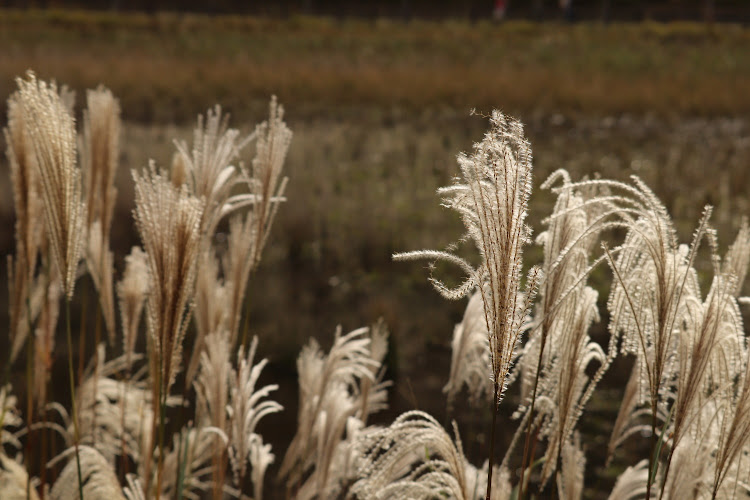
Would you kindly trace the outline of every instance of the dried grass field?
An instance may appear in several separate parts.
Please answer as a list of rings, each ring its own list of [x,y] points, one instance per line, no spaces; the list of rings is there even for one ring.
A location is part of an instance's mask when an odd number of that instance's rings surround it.
[[[131,169],[142,170],[151,159],[166,169],[173,165],[174,139],[191,142],[195,117],[217,103],[232,114],[230,124],[246,134],[265,117],[269,95],[277,94],[293,137],[283,171],[290,179],[261,261],[248,286],[249,333],[258,337],[258,358],[269,358],[260,383],[280,385],[272,397],[286,409],[258,425],[277,457],[266,476],[266,497],[283,497],[284,488],[275,478],[297,422],[297,355],[312,336],[328,351],[338,324],[347,332],[383,318],[390,333],[386,377],[393,381],[387,410],[372,417],[385,426],[406,410],[424,410],[450,429],[450,420],[456,419],[467,457],[480,465],[488,453],[490,407],[459,404],[449,412],[443,388],[450,374],[452,329],[463,317],[467,301],[444,301],[428,282],[427,263],[393,262],[393,253],[429,248],[445,249],[465,231],[460,216],[442,207],[436,191],[459,175],[456,155],[481,139],[488,125],[485,116],[468,116],[471,107],[486,114],[496,107],[521,118],[533,150],[533,188],[527,221],[536,237],[555,204],[555,195],[538,187],[553,172],[563,167],[574,178],[627,180],[636,174],[650,187],[672,216],[680,240],[689,242],[706,204],[714,206],[711,224],[717,230],[720,255],[724,254],[750,210],[750,53],[746,49],[750,34],[741,26],[665,25],[626,25],[488,24],[338,20],[306,18],[280,20],[159,14],[153,16],[0,10],[0,95],[4,99],[17,89],[14,78],[32,67],[40,79],[54,78],[78,92],[78,122],[86,89],[105,84],[121,102],[123,123],[115,184],[118,190],[111,235],[116,280],[123,275],[127,253],[142,240],[132,220],[136,197]],[[633,361],[618,357],[602,380],[578,426],[587,445],[586,498],[605,498],[629,459],[648,455],[649,440],[629,442],[612,467],[605,467],[607,441]],[[76,365],[94,355],[96,291],[90,277],[81,272],[72,309],[74,340]],[[0,170],[0,255],[14,254],[14,206],[8,158],[1,157]],[[606,345],[611,270],[604,264],[588,277],[589,286],[598,291],[602,319],[591,327],[590,336]],[[69,401],[65,361],[68,353],[61,336],[54,354],[50,393]],[[704,244],[694,265],[704,293],[712,282],[709,252]],[[25,367],[19,362],[9,371],[14,393],[26,404]],[[530,244],[524,253],[524,270],[544,262],[542,246]],[[510,390],[498,417],[508,421],[520,398]],[[226,248],[229,228],[223,220],[212,240],[217,248]],[[438,263],[437,273],[456,286],[462,274]],[[498,447],[508,446],[516,421],[498,436]],[[192,325],[187,329],[186,353],[193,347]],[[0,323],[9,324],[9,309],[2,305]],[[0,353],[9,349],[9,338],[0,335]],[[613,230],[612,240],[623,240],[625,229]],[[8,304],[7,288],[1,288],[0,304]],[[249,166],[253,156],[247,152],[240,158]],[[8,279],[6,266],[1,266],[0,279]]]

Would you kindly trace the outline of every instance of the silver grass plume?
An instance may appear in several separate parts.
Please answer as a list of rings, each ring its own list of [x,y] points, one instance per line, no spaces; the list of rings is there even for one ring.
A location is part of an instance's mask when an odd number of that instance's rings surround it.
[[[212,249],[208,249],[199,255],[199,264],[197,268],[194,315],[196,330],[195,342],[186,373],[186,383],[192,383],[200,365],[205,339],[209,334],[222,332],[227,330],[227,305],[230,286],[226,285],[219,274],[219,263]]]
[[[441,498],[464,500],[485,498],[486,482],[482,483],[481,477],[486,477],[486,471],[479,472],[468,463],[464,455],[457,429],[455,442],[435,419],[423,412],[411,411],[401,415],[388,428],[365,430],[360,434],[357,445],[362,456],[358,477],[350,492],[354,497],[368,500],[394,498],[424,499]],[[491,499],[509,498],[510,488],[506,476],[505,482],[498,480]]]
[[[542,426],[541,433],[549,439],[542,474],[542,482],[546,481],[557,467],[558,460],[572,435],[576,424],[583,413],[584,408],[610,361],[600,346],[588,336],[589,325],[598,317],[596,303],[598,295],[591,287],[584,287],[577,296],[577,302],[570,317],[570,323],[563,331],[559,341],[551,345],[552,350],[556,351],[548,368],[549,372],[544,373],[546,380],[542,391],[537,394],[537,398],[547,398],[551,404],[547,405],[546,421]],[[597,370],[590,377],[588,373],[592,365],[597,366]]]
[[[23,345],[29,331],[28,317],[34,315],[27,310],[37,259],[43,225],[41,213],[42,209],[40,196],[41,188],[35,154],[19,92],[15,92],[8,99],[8,125],[3,131],[7,146],[6,153],[10,167],[16,221],[15,226],[15,259],[8,255],[8,271],[10,328],[9,330],[11,347],[10,362],[12,363]]]
[[[485,494],[487,486],[489,462],[485,461],[482,468],[476,468],[467,461],[465,464],[465,475],[467,482],[467,491],[472,494],[470,498],[481,500],[486,498]],[[513,497],[514,489],[510,483],[511,474],[507,467],[502,466],[493,466],[492,478],[493,484],[490,500],[511,500]]]
[[[186,189],[177,189],[157,171],[153,162],[143,174],[134,172],[136,206],[134,216],[147,255],[149,274],[149,294],[147,303],[148,340],[151,375],[160,387],[154,391],[166,397],[180,367],[182,343],[188,324],[187,317],[193,295],[197,260],[200,244],[200,223],[203,210],[203,203],[188,193]]]
[[[641,366],[648,390],[653,413],[660,398],[660,390],[675,368],[671,354],[676,350],[675,325],[685,317],[688,297],[700,295],[695,272],[692,266],[699,241],[707,234],[707,221],[711,209],[706,209],[690,246],[678,245],[671,220],[658,200],[645,186],[639,185],[644,206],[637,208],[639,218],[631,222],[630,229],[616,261],[608,254],[608,259],[615,275],[615,280],[608,304],[612,317],[610,327],[611,332],[623,334],[622,353],[634,353],[642,359]]]
[[[582,498],[584,486],[584,474],[586,461],[584,453],[581,447],[580,437],[577,433],[562,447],[561,458],[561,469],[557,477],[558,497],[562,500],[578,500]]]
[[[267,468],[274,460],[270,444],[264,444],[261,436],[257,431],[257,426],[260,420],[267,415],[280,411],[284,408],[273,400],[264,400],[273,391],[278,389],[277,385],[267,385],[256,389],[259,377],[267,362],[266,358],[254,364],[257,345],[257,337],[253,337],[246,356],[242,345],[237,354],[237,370],[232,370],[230,377],[230,401],[227,409],[229,413],[229,444],[228,453],[236,487],[241,487],[247,470],[248,461],[252,469],[251,475],[253,486],[254,500],[263,500],[263,479]]]
[[[164,461],[164,476],[162,484],[161,497],[166,498],[176,498],[180,496],[189,500],[198,500],[205,497],[199,493],[208,491],[212,485],[210,479],[212,469],[211,462],[214,439],[217,435],[223,439],[227,439],[220,430],[208,427],[204,428],[196,428],[189,424],[181,429],[179,433],[174,435],[172,446],[165,454]],[[180,481],[179,474],[182,467],[182,491],[178,491]],[[156,477],[151,484],[157,484]]]
[[[211,426],[226,430],[226,411],[228,396],[229,379],[231,370],[230,349],[226,335],[221,332],[209,335],[206,339],[206,344],[201,354],[200,372],[194,384],[196,392],[196,414],[197,422],[202,426]]]
[[[139,247],[134,245],[129,255],[125,259],[126,264],[122,279],[117,283],[117,291],[122,327],[122,336],[123,352],[128,360],[129,367],[134,354],[142,311],[149,289],[149,276],[147,254]]]
[[[77,393],[78,406],[80,410],[79,429],[82,443],[93,447],[111,464],[115,464],[115,458],[124,453],[139,466],[144,459],[143,453],[151,453],[144,443],[150,440],[150,429],[147,424],[153,419],[153,405],[151,393],[139,372],[122,381],[120,374],[129,369],[131,360],[124,356],[105,362],[104,345],[100,343],[97,355],[93,359],[94,365],[89,367]],[[167,405],[175,405],[179,400],[175,398],[168,398]],[[68,423],[68,434],[72,436],[72,429]]]
[[[212,427],[220,430],[226,434],[227,426],[227,405],[229,396],[228,391],[230,380],[231,363],[230,358],[230,347],[227,333],[221,331],[208,335],[205,340],[205,345],[200,355],[201,360],[200,371],[194,383],[196,395],[196,421],[200,427]],[[214,435],[212,478],[211,482],[214,489],[214,498],[218,495],[221,487],[224,483],[226,464],[225,454],[228,443]]]
[[[230,164],[239,158],[240,151],[254,136],[250,136],[239,142],[239,130],[228,128],[228,115],[222,116],[221,107],[217,105],[213,110],[209,110],[205,117],[199,114],[197,125],[194,130],[192,149],[183,141],[175,141],[177,155],[173,161],[173,183],[177,186],[186,184],[190,193],[205,200],[205,208],[201,221],[201,232],[208,237],[213,233],[227,201],[236,182],[238,169]]]
[[[620,227],[628,230],[625,242],[612,251],[605,245],[605,257],[613,271],[615,278],[608,304],[611,313],[610,330],[614,341],[619,335],[623,336],[621,352],[638,355],[642,379],[641,387],[647,387],[653,427],[664,404],[663,393],[675,370],[676,362],[674,355],[678,339],[674,334],[675,326],[685,317],[686,297],[699,295],[696,275],[692,266],[699,242],[705,237],[713,244],[713,234],[706,223],[711,209],[707,207],[695,233],[691,246],[678,245],[675,229],[665,207],[640,179],[633,177],[633,185],[607,180],[587,180],[567,184],[564,189],[594,189],[599,193],[585,201],[587,205],[597,206],[600,212],[599,220],[609,228]],[[643,400],[643,390],[638,399]]]
[[[127,474],[126,477],[127,486],[123,489],[123,493],[127,500],[147,500],[146,496],[139,478],[133,474]]]
[[[301,486],[314,494],[329,496],[342,479],[331,466],[336,460],[337,451],[347,429],[350,425],[349,419],[353,417],[365,422],[368,415],[384,407],[387,383],[379,382],[374,374],[380,370],[381,361],[373,359],[372,342],[368,336],[369,328],[361,328],[344,335],[338,327],[329,355],[325,356],[314,339],[302,351],[297,362],[299,377],[299,407],[297,431],[282,461],[279,477],[286,478],[288,490],[293,491],[306,475],[311,484]],[[376,383],[365,392],[362,388],[366,379]]]
[[[681,324],[680,343],[678,349],[678,368],[675,384],[675,397],[673,409],[672,440],[672,450],[679,447],[680,441],[706,405],[705,400],[719,395],[724,386],[732,381],[741,379],[743,367],[742,353],[745,340],[741,314],[732,293],[736,289],[733,276],[716,275],[705,301],[700,301],[700,297],[687,297],[690,302],[687,316]]]
[[[228,317],[229,328],[233,345],[237,341],[242,305],[250,275],[258,266],[279,206],[284,201],[283,197],[287,182],[287,177],[280,177],[292,137],[292,133],[283,120],[284,111],[273,96],[269,105],[269,119],[258,125],[255,130],[256,144],[256,155],[252,162],[250,172],[243,171],[242,179],[248,190],[247,194],[240,194],[233,197],[226,203],[223,212],[227,213],[241,207],[250,206],[246,214],[234,216],[230,221],[227,254],[223,262],[224,275],[229,282],[230,297]]]
[[[558,196],[552,215],[545,220],[549,228],[538,236],[537,241],[544,246],[543,282],[540,288],[540,302],[534,314],[533,326],[518,367],[522,374],[520,414],[524,414],[524,420],[534,417],[541,422],[540,434],[549,439],[542,474],[542,483],[546,482],[557,467],[559,457],[596,386],[616,354],[616,343],[611,341],[608,354],[588,336],[591,323],[599,320],[596,291],[585,285],[589,272],[603,259],[590,260],[591,249],[602,231],[608,228],[610,216],[599,206],[587,204],[587,200],[596,195],[596,191],[591,189],[566,189],[572,183],[566,170],[558,170],[543,183],[542,188],[550,188],[562,178],[562,186],[554,188]],[[547,410],[533,417],[528,402],[533,399],[540,403],[536,410]],[[522,424],[513,440],[514,445],[522,430]],[[505,456],[510,454],[511,446]]]
[[[643,460],[634,466],[630,466],[623,472],[618,477],[614,487],[607,500],[633,500],[642,498],[646,495],[648,478],[649,478],[648,461]]]
[[[308,500],[324,497],[341,497],[356,478],[361,460],[358,441],[360,434],[371,427],[366,427],[369,415],[387,408],[387,389],[392,383],[383,380],[385,371],[383,363],[388,347],[388,331],[382,318],[370,327],[370,357],[373,362],[370,366],[373,378],[359,378],[359,386],[348,387],[344,384],[335,384],[325,391],[325,402],[322,407],[315,430],[319,435],[315,457],[315,471],[300,487],[297,493],[298,500]]]
[[[216,226],[223,215],[222,211],[227,203],[233,189],[237,182],[238,169],[230,164],[239,158],[240,150],[252,139],[252,135],[239,142],[239,130],[228,128],[229,115],[222,116],[221,108],[217,105],[204,116],[199,114],[197,126],[194,128],[192,150],[185,141],[174,141],[177,151],[172,160],[171,181],[175,187],[180,188],[184,186],[187,191],[204,202],[204,209],[200,221],[201,249],[198,256],[202,261],[198,269],[195,310],[198,330],[193,352],[188,362],[186,385],[192,383],[198,369],[205,336],[210,333],[216,333],[219,329],[205,328],[209,317],[225,315],[222,300],[216,300],[214,284],[221,286],[211,240]]]
[[[36,492],[36,488],[29,488],[27,493],[28,475],[26,469],[19,463],[5,455],[4,452],[0,451],[0,497],[4,500],[40,500]]]
[[[521,334],[527,326],[527,314],[533,301],[539,274],[536,267],[529,272],[526,292],[521,291],[522,273],[522,248],[529,242],[531,231],[525,223],[528,202],[532,185],[531,173],[532,167],[530,146],[523,134],[523,126],[519,121],[508,118],[498,111],[493,111],[490,121],[491,125],[482,142],[475,144],[473,155],[459,154],[458,160],[462,175],[452,186],[439,189],[444,205],[460,213],[467,230],[467,237],[473,240],[481,256],[482,263],[476,268],[454,253],[427,250],[396,254],[394,260],[430,259],[446,261],[459,266],[468,276],[460,286],[452,289],[436,279],[431,277],[432,284],[445,298],[458,299],[467,295],[477,287],[482,298],[489,337],[491,375],[494,385],[494,403],[497,407],[503,398],[507,377],[510,371]]]
[[[490,362],[488,338],[489,338],[481,294],[476,292],[470,297],[461,323],[455,326],[452,343],[452,352],[450,373],[448,382],[442,390],[447,394],[449,407],[453,405],[456,397],[464,385],[468,389],[472,404],[476,405],[485,398],[489,400],[492,396],[492,390],[487,381],[487,374],[491,368]]]
[[[711,444],[694,440],[689,436],[687,436],[674,446],[676,446],[667,475],[664,486],[664,498],[677,500],[682,499],[705,497],[708,490],[707,485],[710,484],[712,455],[713,450]]]
[[[641,417],[647,416],[649,410],[638,409],[639,401],[639,390],[641,369],[637,365],[637,361],[632,370],[622,396],[619,410],[613,426],[608,446],[608,453],[607,466],[610,463],[617,448],[630,436],[638,432],[650,432],[650,428],[645,424],[639,424],[638,422]]]
[[[115,312],[113,282],[113,256],[108,243],[117,190],[114,185],[116,170],[119,162],[120,110],[119,103],[108,89],[101,86],[94,90],[87,90],[87,108],[84,112],[84,120],[81,153],[81,160],[88,212],[87,223],[89,238],[88,250],[86,254],[87,265],[97,291],[111,345],[114,341],[115,333]]]
[[[740,229],[733,244],[729,248],[722,264],[722,275],[727,276],[732,276],[734,286],[730,293],[736,297],[740,295],[750,264],[750,229],[747,218],[743,218]]]
[[[125,500],[123,493],[113,468],[101,454],[91,447],[81,445],[78,452],[80,456],[81,472],[83,479],[83,494],[84,498],[98,499],[105,498],[111,500]],[[51,500],[68,500],[73,499],[80,500],[76,462],[70,459],[58,477],[50,493]],[[71,447],[49,464],[51,465],[64,458],[73,455],[74,451]]]
[[[735,386],[719,409],[720,432],[716,441],[717,449],[714,456],[715,464],[712,488],[712,494],[716,495],[722,487],[730,472],[738,461],[747,460],[748,449],[750,444],[750,350],[745,346],[743,350],[743,368]]]
[[[35,155],[42,187],[42,200],[44,208],[46,225],[53,256],[60,271],[63,289],[68,301],[73,297],[77,267],[82,251],[85,231],[86,207],[82,200],[81,173],[76,164],[76,135],[74,119],[59,96],[56,84],[38,81],[33,73],[29,73],[26,80],[17,78],[20,100],[31,140],[34,145]]]

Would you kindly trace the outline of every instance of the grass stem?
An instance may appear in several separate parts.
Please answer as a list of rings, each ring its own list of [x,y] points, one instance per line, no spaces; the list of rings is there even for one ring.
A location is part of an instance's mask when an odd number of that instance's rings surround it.
[[[79,430],[77,405],[73,359],[73,353],[71,329],[70,299],[66,294],[65,301],[66,327],[68,354],[68,368],[71,393],[72,417],[74,428],[74,442],[77,470],[79,490],[79,499],[84,500],[82,475],[79,452],[79,441],[80,437]]]
[[[494,393],[491,405],[492,411],[492,421],[491,428],[490,447],[488,465],[488,474],[487,485],[486,500],[490,500],[492,487],[493,468],[495,440],[496,426],[498,409],[497,406],[497,400],[499,387],[496,380],[494,383]]]

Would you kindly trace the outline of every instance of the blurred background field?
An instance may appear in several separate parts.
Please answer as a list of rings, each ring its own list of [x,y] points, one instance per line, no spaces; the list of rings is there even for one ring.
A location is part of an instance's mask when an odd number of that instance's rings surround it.
[[[152,157],[161,166],[170,166],[174,139],[190,139],[195,117],[217,102],[232,114],[231,125],[249,133],[265,116],[269,95],[277,94],[294,137],[285,168],[290,184],[259,271],[250,284],[251,332],[259,336],[261,355],[271,358],[264,377],[282,385],[278,397],[287,411],[260,427],[265,435],[292,425],[296,416],[295,357],[311,335],[328,347],[337,324],[346,331],[384,318],[391,332],[390,376],[395,382],[388,419],[407,409],[420,408],[448,422],[442,386],[447,381],[453,325],[461,319],[465,303],[447,303],[431,289],[425,264],[391,262],[393,252],[427,248],[442,248],[461,237],[463,227],[453,213],[440,207],[435,191],[457,173],[455,156],[481,138],[488,120],[469,114],[471,107],[484,114],[497,107],[524,120],[534,153],[535,185],[529,222],[538,234],[553,197],[537,188],[552,171],[564,167],[576,177],[597,175],[623,180],[633,173],[643,178],[670,209],[684,240],[689,238],[705,203],[715,205],[713,220],[723,249],[733,239],[741,217],[750,213],[749,181],[750,151],[750,32],[740,24],[668,23],[539,23],[516,19],[499,24],[490,21],[361,19],[296,16],[284,18],[66,11],[0,10],[0,95],[5,99],[15,88],[14,78],[31,68],[43,79],[55,78],[78,92],[78,112],[85,89],[104,84],[120,98],[124,118],[118,204],[112,235],[118,273],[131,246],[139,243],[131,217],[133,194],[130,170],[143,168]],[[7,161],[0,158],[0,254],[12,253],[14,219]],[[456,412],[468,452],[481,458],[488,409]],[[599,396],[580,427],[605,441],[606,425],[615,415],[618,401]],[[619,360],[606,378],[604,390],[624,384],[625,362]],[[285,449],[281,431],[272,441],[278,458]],[[531,265],[541,252],[531,247],[526,254]],[[1,306],[0,321],[7,323],[7,307]],[[589,456],[590,470],[604,463]],[[605,318],[596,327],[604,339]],[[609,279],[594,275],[594,285]],[[92,288],[86,277],[80,289]],[[0,298],[7,305],[5,287]]]

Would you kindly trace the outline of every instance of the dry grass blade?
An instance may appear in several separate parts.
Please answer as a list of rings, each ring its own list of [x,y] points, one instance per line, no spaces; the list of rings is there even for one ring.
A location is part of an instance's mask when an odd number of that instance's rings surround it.
[[[741,457],[744,453],[750,440],[750,371],[748,363],[750,356],[750,351],[746,346],[744,354],[743,365],[744,370],[740,379],[736,395],[731,402],[731,414],[725,418],[727,423],[722,425],[723,428],[718,440],[718,449],[715,457],[716,463],[712,488],[713,496],[718,493],[733,466]]]
[[[248,460],[252,468],[252,478],[255,500],[261,500],[263,495],[263,480],[266,468],[274,459],[270,445],[264,445],[261,437],[256,428],[260,420],[268,414],[280,411],[284,408],[274,401],[264,399],[273,391],[278,389],[278,385],[268,385],[255,389],[262,370],[268,361],[264,359],[254,364],[255,353],[257,346],[257,338],[254,338],[246,356],[243,347],[239,348],[237,370],[232,372],[230,379],[230,432],[229,457],[236,485],[241,488],[247,469]]]
[[[8,457],[2,452],[0,452],[0,497],[4,500],[40,500],[34,488],[30,488],[28,496],[27,494],[28,474],[22,465]]]
[[[219,430],[208,428],[194,428],[189,424],[181,429],[180,433],[174,435],[172,446],[165,454],[164,461],[164,476],[162,484],[161,495],[165,498],[178,498],[178,495],[189,500],[197,500],[205,497],[201,493],[209,490],[212,485],[209,478],[213,469],[210,464],[213,455],[214,439],[218,436],[225,440],[227,438]],[[179,475],[181,466],[184,475],[180,480]],[[182,485],[182,491],[177,491],[180,484]]]
[[[112,500],[125,500],[123,493],[113,468],[99,452],[88,446],[80,446],[79,451],[82,475],[84,479],[83,494],[85,498],[97,499],[104,498]],[[73,499],[80,500],[76,467],[75,461],[69,460],[61,472],[50,493],[51,500],[68,500]],[[73,454],[74,450],[71,448],[55,459],[51,464]]]

